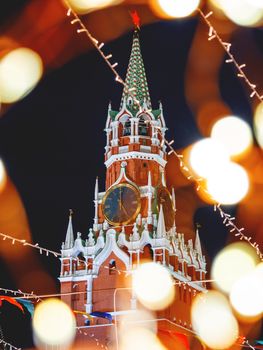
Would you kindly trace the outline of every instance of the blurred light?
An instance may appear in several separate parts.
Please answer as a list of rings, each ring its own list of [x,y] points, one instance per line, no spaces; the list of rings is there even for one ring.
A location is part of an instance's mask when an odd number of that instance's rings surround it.
[[[246,0],[244,1],[248,3],[248,4],[256,6],[262,9],[263,9],[263,0]]]
[[[70,308],[63,302],[58,299],[53,298],[44,301],[37,305],[34,315],[33,320],[33,329],[35,342],[38,347],[45,349],[49,347],[58,346],[60,347],[60,349],[68,347],[73,341],[75,336],[76,328],[76,323],[74,315]]]
[[[195,143],[192,147],[189,158],[190,162],[190,165],[195,173],[205,178],[209,176],[214,170],[221,167],[221,164],[224,164],[229,161],[228,155],[224,148],[218,143],[210,138],[206,138],[202,140]]]
[[[0,192],[3,189],[6,183],[6,173],[4,165],[1,159],[0,160]]]
[[[227,349],[235,342],[238,336],[238,324],[230,309],[227,299],[221,294],[215,291],[209,291],[205,294],[199,293],[192,303],[191,316],[193,328],[202,341],[210,348],[217,349]]]
[[[11,103],[16,101],[23,97],[32,90],[35,85],[37,84],[41,77],[43,72],[43,68],[42,61],[39,55],[35,52],[30,49],[26,48],[19,48],[10,52],[3,57],[0,62],[0,91],[1,101],[4,103]]]
[[[231,292],[230,296],[230,300],[232,305],[237,312],[241,315],[245,317],[253,317],[260,316],[263,311],[263,263],[260,263],[250,274],[246,275],[237,281],[234,285]]]
[[[219,253],[215,258],[212,265],[211,273],[212,277],[215,281],[214,284],[220,289],[225,292],[229,293],[236,281],[245,275],[254,270],[257,262],[257,258],[255,252],[247,243],[239,242],[228,245],[226,248],[225,248],[219,252]]]
[[[240,154],[244,152],[250,148],[252,144],[252,134],[251,130],[249,126],[246,122],[239,118],[234,116],[230,116],[218,120],[214,125],[211,132],[211,138],[216,141],[222,144],[226,149],[229,153],[230,156],[235,156]]]
[[[133,327],[138,327],[147,329],[153,333],[157,333],[157,325],[156,318],[154,314],[148,310],[143,310],[137,309],[130,312],[128,313],[120,316],[120,321],[118,322],[118,326],[120,334],[124,334],[123,333],[126,329],[130,329]]]
[[[235,23],[242,26],[251,26],[260,24],[261,20],[263,19],[263,15],[262,0],[230,0],[232,1],[226,0],[212,0],[212,3],[217,7],[223,10],[223,11],[228,18]]]
[[[254,124],[255,134],[258,142],[262,149],[263,147],[263,102],[261,102],[257,107],[255,111],[254,118]]]
[[[181,18],[182,17],[186,17],[192,14],[197,8],[199,6],[200,0],[172,0],[174,1],[168,0],[150,0],[150,4],[157,13],[162,16]]]
[[[207,189],[210,194],[214,200],[222,204],[232,205],[237,203],[241,201],[245,197],[248,192],[249,188],[249,179],[247,173],[244,168],[237,164],[232,162],[227,162],[229,163],[222,164],[220,168],[214,170],[209,176],[207,180]]]
[[[156,263],[151,262],[142,264],[139,268],[134,271],[132,283],[133,283],[133,289],[139,300],[143,305],[152,310],[158,310],[166,308],[174,299],[175,291],[172,278],[169,272],[166,268],[161,265]]]
[[[204,136],[209,137],[211,133],[212,128],[215,122],[219,119],[225,116],[230,114],[231,112],[227,106],[220,100],[216,99],[211,99],[209,100],[203,101],[198,108],[197,122],[200,131]],[[204,89],[207,96],[207,94],[208,88],[211,92],[212,87],[211,86],[212,82],[209,81],[209,87],[207,85],[208,81],[207,84],[202,84],[202,89]],[[200,93],[200,87],[197,81],[195,89],[199,91]]]
[[[90,12],[94,10],[95,10],[109,6],[115,5],[120,3],[123,1],[121,0],[68,0],[68,2],[70,5],[77,13],[82,14]]]
[[[138,327],[133,327],[131,328],[126,328],[124,331],[121,335],[121,344],[120,349],[123,350],[143,350],[147,349],[152,350],[164,350],[166,349],[161,343],[157,336],[149,330],[144,328]]]

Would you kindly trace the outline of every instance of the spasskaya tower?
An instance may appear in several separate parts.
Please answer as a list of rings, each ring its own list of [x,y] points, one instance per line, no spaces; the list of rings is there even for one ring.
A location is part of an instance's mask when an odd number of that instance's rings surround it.
[[[205,289],[206,262],[202,252],[198,231],[194,240],[185,241],[183,233],[177,232],[176,223],[175,193],[173,189],[167,187],[165,169],[167,161],[166,147],[162,141],[167,129],[165,123],[161,102],[158,109],[153,109],[150,97],[139,41],[139,32],[136,28],[134,32],[131,53],[119,110],[115,110],[109,105],[105,127],[106,137],[105,156],[106,178],[105,191],[100,191],[98,177],[96,180],[94,198],[94,217],[87,236],[79,233],[74,237],[71,213],[70,216],[65,241],[62,245],[61,268],[60,278],[62,298],[76,312],[78,325],[85,326],[85,316],[100,312],[116,315],[113,303],[115,290],[129,286],[131,272],[147,258],[167,267],[176,283],[176,297],[173,303],[168,309],[161,312],[162,316],[191,330],[190,311],[191,301],[195,294]],[[115,306],[119,312],[124,313],[136,308],[138,304],[134,294],[123,290]]]

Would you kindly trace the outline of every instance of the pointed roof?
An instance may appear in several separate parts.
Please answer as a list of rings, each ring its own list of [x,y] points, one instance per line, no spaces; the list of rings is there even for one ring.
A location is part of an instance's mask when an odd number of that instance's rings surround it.
[[[97,200],[98,200],[99,187],[98,186],[98,177],[96,177],[95,187],[94,192],[94,199]]]
[[[162,203],[160,206],[159,216],[158,219],[156,235],[157,238],[161,238],[165,235],[166,231],[164,216]]]
[[[196,232],[195,243],[194,247],[197,252],[201,257],[202,255],[202,250],[201,243],[199,235],[199,231],[197,227]]]
[[[73,212],[70,208],[69,219],[67,230],[65,242],[64,248],[67,249],[71,249],[74,245],[74,238],[72,222],[72,216]]]
[[[139,33],[138,29],[135,29],[133,37],[133,41],[129,63],[125,81],[125,86],[122,97],[120,108],[121,109],[126,100],[128,108],[133,112],[138,112],[138,105],[134,102],[129,103],[129,95],[127,89],[129,90],[132,89],[131,92],[140,103],[142,105],[145,101],[148,108],[151,109],[151,103],[144,65],[140,47],[139,37]]]

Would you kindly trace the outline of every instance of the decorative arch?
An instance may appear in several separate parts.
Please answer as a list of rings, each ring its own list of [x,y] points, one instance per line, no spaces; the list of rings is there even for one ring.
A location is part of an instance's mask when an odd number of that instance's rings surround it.
[[[106,234],[106,242],[104,247],[100,253],[98,254],[94,260],[94,267],[95,273],[97,273],[98,274],[100,266],[105,262],[112,252],[116,255],[116,257],[120,259],[125,265],[127,270],[131,269],[130,268],[129,261],[129,256],[120,249],[117,244],[116,239],[116,231],[113,229],[109,229]]]

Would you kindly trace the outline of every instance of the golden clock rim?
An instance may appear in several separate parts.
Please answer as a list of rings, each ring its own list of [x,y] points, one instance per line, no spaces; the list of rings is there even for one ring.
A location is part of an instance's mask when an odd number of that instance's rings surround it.
[[[135,219],[139,213],[141,208],[141,205],[140,194],[137,188],[134,186],[128,183],[119,183],[109,188],[106,192],[102,199],[102,212],[107,222],[114,226],[115,226],[122,225],[120,226],[126,225]],[[120,188],[121,187],[127,187],[134,191],[135,195],[136,193],[137,201],[137,208],[135,212],[129,219],[124,222],[114,222],[109,219],[105,214],[104,208],[105,202],[109,194],[115,190],[116,188]]]

